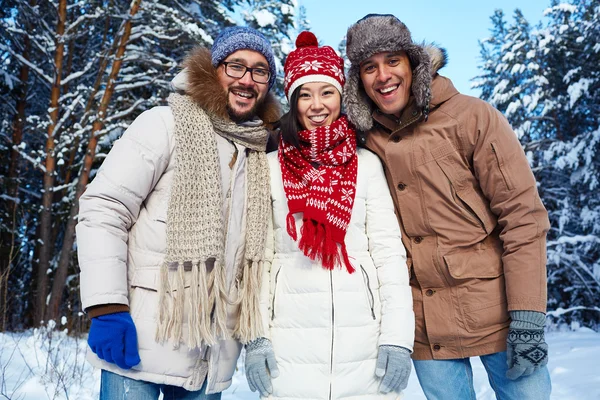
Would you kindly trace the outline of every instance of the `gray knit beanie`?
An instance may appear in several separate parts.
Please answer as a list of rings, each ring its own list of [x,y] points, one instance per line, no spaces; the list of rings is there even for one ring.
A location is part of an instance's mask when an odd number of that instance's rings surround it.
[[[224,29],[217,37],[214,41],[211,51],[211,58],[212,64],[215,68],[228,56],[236,51],[245,49],[257,51],[265,57],[269,65],[270,74],[269,89],[274,85],[276,78],[276,68],[274,55],[270,43],[263,34],[253,28],[236,26]]]
[[[363,88],[360,76],[360,63],[375,54],[383,52],[405,51],[410,61],[413,76],[411,89],[417,105],[427,117],[431,95],[431,65],[430,58],[424,47],[416,44],[412,40],[410,32],[404,23],[391,14],[369,14],[350,26],[347,32],[346,53],[351,63],[347,81],[344,90],[344,104],[350,121],[361,131],[367,131],[373,127],[372,113],[377,108],[373,101],[368,97]]]

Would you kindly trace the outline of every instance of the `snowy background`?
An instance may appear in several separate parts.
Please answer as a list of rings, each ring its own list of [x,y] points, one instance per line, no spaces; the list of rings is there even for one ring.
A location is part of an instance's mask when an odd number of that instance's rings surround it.
[[[97,399],[99,373],[84,362],[85,336],[90,321],[82,313],[79,297],[79,275],[73,231],[78,211],[77,199],[94,176],[113,143],[142,111],[163,103],[169,92],[169,82],[180,69],[182,59],[196,45],[210,46],[223,26],[246,25],[261,30],[273,45],[279,72],[274,92],[282,101],[282,65],[300,31],[311,28],[305,8],[297,0],[141,0],[103,0],[0,0],[0,269],[0,399]],[[543,13],[529,22],[519,9],[507,16],[501,9],[469,23],[486,24],[490,35],[479,38],[478,74],[472,79],[472,88],[506,116],[514,129],[529,160],[551,223],[547,244],[548,264],[548,337],[554,399],[600,399],[600,277],[600,2],[596,0],[549,0]],[[256,399],[247,386],[240,366],[231,388],[224,395],[224,399]],[[474,361],[475,381],[479,399],[493,398],[481,365]],[[413,375],[407,393],[407,400],[424,398]],[[386,2],[386,11],[402,16],[403,4]],[[345,41],[330,43],[344,55]],[[431,4],[425,2],[419,14],[430,15]],[[461,58],[450,52],[450,63],[461,64]],[[59,329],[46,329],[54,321],[60,321]],[[460,29],[447,29],[450,36]],[[450,28],[457,20],[450,16]]]
[[[0,334],[0,398],[27,400],[67,399],[88,400],[97,400],[100,384],[100,372],[92,368],[84,359],[87,347],[84,339],[76,339],[57,331],[52,332],[42,329],[19,334]],[[550,348],[549,367],[552,384],[552,399],[561,400],[585,400],[600,399],[600,371],[597,363],[600,358],[600,334],[586,328],[575,328],[575,330],[563,332],[551,332],[547,334],[547,340]],[[257,399],[258,396],[250,391],[243,373],[243,364],[240,357],[237,371],[233,378],[232,386],[223,393],[222,400],[244,400]],[[481,400],[494,400],[494,394],[487,381],[487,376],[483,367],[478,358],[472,358],[474,381],[477,398]],[[406,393],[406,400],[425,399],[413,370]]]
[[[100,374],[99,370],[94,370],[84,359],[87,346],[84,339],[76,339],[57,331],[52,332],[42,329],[19,334],[0,334],[0,398],[26,400],[68,399],[87,400],[94,400],[98,399]],[[572,327],[575,330],[550,332],[546,335],[549,346],[549,369],[553,387],[551,399],[559,400],[585,400],[600,399],[600,370],[598,362],[600,358],[600,334],[589,329]],[[258,396],[250,391],[243,373],[243,365],[241,357],[237,371],[233,378],[232,386],[223,393],[222,400],[243,400],[258,399]],[[493,392],[487,381],[487,376],[483,367],[478,358],[473,358],[474,382],[478,400],[494,400]],[[413,370],[406,393],[406,400],[425,400]]]

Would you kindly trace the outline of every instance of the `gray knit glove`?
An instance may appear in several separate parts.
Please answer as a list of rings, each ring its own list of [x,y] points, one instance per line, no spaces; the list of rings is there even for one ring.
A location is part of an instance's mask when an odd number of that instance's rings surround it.
[[[262,337],[249,342],[246,346],[245,368],[246,372],[246,377],[250,388],[254,393],[257,389],[262,397],[267,397],[272,391],[271,377],[276,378],[279,374],[271,342],[266,338]]]
[[[392,345],[380,345],[376,366],[376,376],[383,378],[379,389],[381,393],[388,393],[392,391],[400,392],[407,387],[411,369],[411,364],[410,351],[403,347]]]
[[[544,334],[544,330],[545,314],[533,311],[511,311],[510,314],[512,321],[510,325],[507,341],[507,360],[508,370],[506,374],[507,378],[514,380],[522,376],[528,376],[548,363],[548,346],[545,341]]]

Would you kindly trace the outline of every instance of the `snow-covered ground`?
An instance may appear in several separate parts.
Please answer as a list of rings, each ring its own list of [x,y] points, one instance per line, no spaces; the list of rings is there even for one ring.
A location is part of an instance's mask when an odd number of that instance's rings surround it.
[[[100,372],[92,369],[83,359],[87,348],[85,340],[71,338],[60,332],[54,332],[50,335],[45,331],[36,330],[18,334],[0,334],[0,399],[34,400],[61,399],[93,400],[98,398]],[[553,386],[552,399],[569,400],[600,399],[600,334],[590,330],[582,328],[576,331],[547,333],[547,338],[550,348],[549,368]],[[258,399],[257,395],[249,390],[243,372],[243,366],[240,362],[231,387],[223,395],[223,400],[241,400]],[[473,359],[474,380],[478,399],[486,400],[495,398],[488,383],[484,368],[478,359]],[[425,399],[413,372],[406,393],[406,400]]]

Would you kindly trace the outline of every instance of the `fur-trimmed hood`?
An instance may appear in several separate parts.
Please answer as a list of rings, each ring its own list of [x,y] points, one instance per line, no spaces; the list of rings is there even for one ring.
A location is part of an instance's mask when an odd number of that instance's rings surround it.
[[[446,50],[435,45],[419,45],[413,44],[406,52],[410,60],[412,68],[412,78],[411,95],[414,99],[418,107],[422,108],[423,112],[427,117],[431,100],[431,85],[432,79],[437,73],[442,68],[447,64],[447,57]],[[347,81],[344,90],[344,104],[349,120],[356,126],[359,131],[369,131],[373,126],[372,114],[378,106],[366,95],[360,76],[360,67],[359,63],[353,63],[349,71]]]
[[[172,80],[171,85],[174,90],[190,96],[201,108],[207,112],[227,120],[230,120],[226,107],[227,100],[226,93],[219,82],[216,69],[212,66],[210,49],[204,48],[197,48],[188,54],[183,64],[184,69]],[[270,90],[266,96],[264,101],[257,111],[257,117],[261,119],[266,125],[271,125],[279,119],[281,112],[279,103]]]

